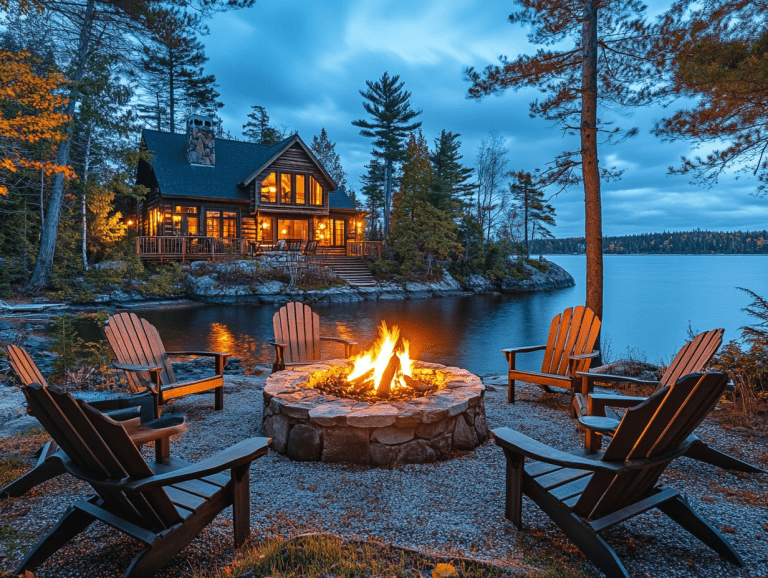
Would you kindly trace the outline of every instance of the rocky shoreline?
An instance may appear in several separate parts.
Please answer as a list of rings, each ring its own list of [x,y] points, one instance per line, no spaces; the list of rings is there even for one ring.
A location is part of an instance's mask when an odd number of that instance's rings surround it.
[[[186,269],[185,291],[176,295],[173,299],[187,299],[200,302],[221,304],[232,303],[279,303],[291,301],[301,301],[311,303],[333,303],[372,300],[387,300],[433,298],[447,296],[498,293],[525,293],[557,290],[574,286],[575,282],[572,276],[561,267],[551,262],[546,262],[548,270],[543,272],[527,264],[523,264],[523,275],[528,278],[519,279],[509,276],[497,281],[476,274],[470,275],[461,283],[445,271],[441,280],[433,282],[381,282],[372,287],[338,286],[320,290],[303,290],[298,287],[276,280],[259,283],[239,282],[234,283],[222,281],[223,276],[247,278],[258,273],[260,265],[250,260],[240,260],[232,262],[222,262],[211,272],[211,264],[199,262],[207,266],[204,274],[198,276],[195,270],[200,266],[196,263]],[[141,306],[157,301],[158,297],[150,295],[144,296],[138,291],[117,290],[100,294],[91,302],[82,306]],[[162,298],[164,304],[170,299]]]

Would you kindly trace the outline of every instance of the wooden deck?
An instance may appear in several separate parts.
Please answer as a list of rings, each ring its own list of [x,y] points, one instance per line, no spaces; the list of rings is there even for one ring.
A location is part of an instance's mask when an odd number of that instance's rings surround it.
[[[248,239],[193,236],[138,236],[136,240],[136,251],[142,260],[152,262],[173,262],[177,261],[186,262],[200,260],[219,260],[239,255],[243,257],[249,256],[252,243]],[[364,260],[381,258],[381,243],[377,241],[348,241],[346,247],[332,248],[347,256],[358,256]],[[318,247],[318,256],[323,256],[330,248]]]

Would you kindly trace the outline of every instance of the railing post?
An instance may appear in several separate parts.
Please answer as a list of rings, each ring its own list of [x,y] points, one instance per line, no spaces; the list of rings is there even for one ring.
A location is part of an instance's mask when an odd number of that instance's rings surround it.
[[[215,242],[215,238],[211,237],[209,237],[211,246],[211,261],[215,261],[215,250],[216,246]]]

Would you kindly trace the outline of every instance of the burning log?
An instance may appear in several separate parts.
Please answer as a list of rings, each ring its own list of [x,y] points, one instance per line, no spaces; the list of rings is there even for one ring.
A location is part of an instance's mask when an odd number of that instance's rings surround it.
[[[402,337],[399,337],[393,349],[393,352],[382,375],[377,391],[377,396],[382,399],[390,397],[391,385],[394,377],[401,368],[401,362],[398,353],[401,353],[404,349]]]
[[[403,375],[403,379],[407,386],[417,391],[421,392],[425,392],[429,391],[433,389],[433,387],[423,383],[407,375]]]

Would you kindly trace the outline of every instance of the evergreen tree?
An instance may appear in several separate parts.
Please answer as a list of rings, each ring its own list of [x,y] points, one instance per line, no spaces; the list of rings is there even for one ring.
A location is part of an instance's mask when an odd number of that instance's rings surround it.
[[[329,140],[326,130],[323,127],[319,136],[314,135],[309,148],[314,154],[329,174],[334,180],[339,188],[345,188],[347,183],[346,173],[342,167],[339,154],[335,150],[335,144]]]
[[[435,269],[435,262],[449,259],[450,255],[461,249],[456,240],[456,226],[449,214],[434,207],[428,200],[433,184],[433,173],[426,140],[420,132],[410,135],[402,168],[401,187],[393,201],[392,226],[390,234],[390,246],[401,266],[401,273],[405,275],[420,274],[431,276]]]
[[[381,216],[383,208],[385,175],[385,168],[382,162],[374,156],[372,156],[371,162],[365,166],[367,173],[361,177],[362,187],[361,192],[365,195],[366,199],[364,206],[368,213],[368,230],[366,238],[370,240],[378,240],[382,239],[383,228],[381,222]]]
[[[251,107],[253,111],[247,115],[250,120],[242,126],[243,130],[242,134],[250,142],[266,145],[273,145],[278,143],[285,138],[284,132],[270,125],[270,120],[265,108],[263,106],[255,105]]]
[[[510,193],[517,206],[518,211],[523,223],[525,255],[530,255],[530,245],[537,230],[542,237],[553,237],[548,228],[555,225],[555,214],[554,207],[544,200],[544,192],[536,187],[532,181],[531,173],[520,171],[513,174],[517,182],[509,184]]]
[[[195,30],[207,31],[201,24],[201,16],[176,9],[160,9],[148,13],[147,26],[151,41],[150,45],[145,46],[135,74],[143,86],[146,97],[140,112],[160,130],[167,126],[171,132],[176,132],[177,126],[183,128],[183,118],[193,111],[212,116],[224,105],[218,101],[219,94],[216,90],[215,75],[203,75],[203,66],[207,61],[203,44],[195,38]]]
[[[510,88],[535,87],[547,96],[531,103],[531,114],[557,123],[569,134],[579,133],[579,145],[561,154],[545,173],[546,183],[557,183],[563,188],[582,182],[584,187],[587,266],[586,303],[602,320],[603,303],[602,218],[600,184],[601,178],[620,176],[620,171],[598,166],[598,133],[604,133],[603,142],[635,135],[638,129],[606,130],[606,123],[598,120],[598,103],[606,103],[613,107],[644,105],[654,100],[662,88],[653,52],[659,31],[647,25],[644,19],[645,6],[638,0],[584,0],[580,2],[527,0],[516,0],[521,9],[508,17],[511,23],[525,26],[532,43],[544,46],[531,55],[522,55],[513,60],[500,56],[500,65],[489,65],[480,73],[469,67],[465,72],[466,79],[472,83],[468,93],[471,98],[478,98]]]
[[[457,139],[462,135],[442,130],[440,136],[435,139],[435,148],[430,154],[433,170],[433,182],[428,200],[432,205],[441,210],[446,211],[453,216],[457,216],[468,201],[468,197],[472,194],[473,186],[467,182],[471,177],[473,172],[472,168],[463,167],[460,162],[463,156],[458,152],[462,142]]]
[[[374,156],[382,160],[385,168],[385,181],[383,205],[384,236],[385,241],[389,234],[394,172],[396,165],[404,159],[405,150],[403,143],[408,133],[420,127],[422,122],[409,123],[422,112],[410,108],[411,93],[403,90],[404,82],[398,83],[400,77],[396,75],[391,78],[386,71],[378,81],[366,81],[367,90],[359,92],[365,99],[363,106],[367,113],[371,115],[372,121],[362,119],[351,122],[355,126],[361,128],[360,135],[373,139]]]

